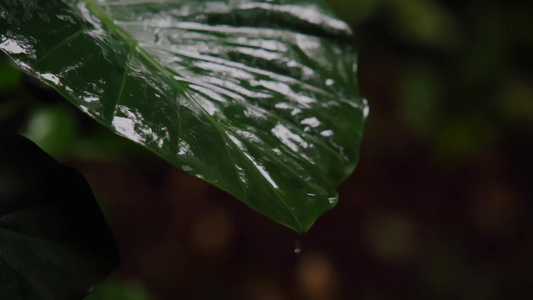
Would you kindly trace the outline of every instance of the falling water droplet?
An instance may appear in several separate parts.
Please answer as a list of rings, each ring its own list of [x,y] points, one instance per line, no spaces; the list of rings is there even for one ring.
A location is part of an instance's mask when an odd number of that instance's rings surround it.
[[[301,253],[302,247],[302,245],[301,240],[296,240],[294,244],[294,253],[297,254]]]

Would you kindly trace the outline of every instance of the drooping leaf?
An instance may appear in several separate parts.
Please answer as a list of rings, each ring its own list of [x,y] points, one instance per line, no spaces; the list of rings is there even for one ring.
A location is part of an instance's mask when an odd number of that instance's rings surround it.
[[[337,203],[336,188],[355,168],[367,108],[366,101],[359,96],[356,75],[357,66],[351,30],[331,12],[321,0],[62,0],[3,0],[0,5],[0,49],[8,53],[19,66],[50,84],[82,110],[113,131],[150,149],[189,174],[203,179],[230,193],[255,210],[299,232],[306,232],[317,218]]]
[[[108,227],[85,179],[76,170],[61,165],[26,138],[0,130],[0,300],[65,300],[82,299],[119,266],[118,251]]]

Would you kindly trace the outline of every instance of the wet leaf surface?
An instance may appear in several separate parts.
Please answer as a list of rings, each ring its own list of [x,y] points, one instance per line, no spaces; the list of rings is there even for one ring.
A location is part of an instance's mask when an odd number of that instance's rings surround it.
[[[50,84],[82,110],[113,131],[148,148],[191,175],[201,178],[230,193],[255,210],[301,233],[307,231],[319,216],[334,206],[338,198],[336,188],[355,168],[367,108],[366,101],[359,96],[356,75],[357,66],[351,31],[347,25],[335,17],[322,1],[305,0],[297,1],[235,1],[121,0],[51,1],[47,0],[9,1],[0,3],[0,46],[20,67]]]
[[[113,238],[86,180],[76,170],[61,165],[26,138],[0,130],[0,299],[11,300],[15,299],[58,300],[82,299],[112,272],[117,268],[119,263],[118,252]]]

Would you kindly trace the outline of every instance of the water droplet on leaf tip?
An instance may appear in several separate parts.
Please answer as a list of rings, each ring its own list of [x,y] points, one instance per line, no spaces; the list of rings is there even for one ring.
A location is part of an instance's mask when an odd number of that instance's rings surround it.
[[[301,253],[302,248],[301,241],[302,240],[296,240],[294,246],[294,253],[297,254]]]

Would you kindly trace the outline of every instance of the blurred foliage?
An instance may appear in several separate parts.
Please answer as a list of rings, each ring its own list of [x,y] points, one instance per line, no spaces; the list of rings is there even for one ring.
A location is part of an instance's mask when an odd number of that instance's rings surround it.
[[[533,58],[533,4],[524,1],[438,0],[327,0],[330,4],[354,29],[360,49],[359,80],[362,91],[369,100],[371,111],[363,142],[360,164],[354,175],[341,188],[339,205],[302,238],[302,254],[293,254],[294,236],[241,207],[230,197],[172,169],[135,145],[102,130],[77,111],[59,118],[75,120],[70,142],[57,138],[68,147],[60,156],[80,168],[92,182],[97,194],[109,201],[109,217],[125,259],[119,276],[138,279],[158,299],[212,299],[213,295],[226,299],[303,299],[475,299],[530,299],[530,272],[533,267],[533,228],[531,224],[533,189],[530,181],[533,164]],[[66,102],[37,82],[23,77],[16,88],[4,88],[0,93],[0,122],[18,130],[29,132],[34,119],[55,109],[62,111]],[[0,82],[12,80],[8,72],[0,72]],[[122,284],[109,283],[118,291]],[[107,299],[130,299],[123,295]]]
[[[151,298],[141,285],[133,282],[117,279],[110,279],[99,287],[88,297],[84,300],[108,300],[112,299],[121,300],[150,300]]]
[[[0,99],[3,99],[7,94],[18,91],[22,85],[23,79],[23,72],[13,65],[7,62],[7,59],[0,52]],[[0,101],[0,122],[6,119],[16,111],[22,105],[21,101]]]
[[[58,157],[70,151],[71,145],[74,139],[78,124],[71,110],[67,107],[68,103],[62,104],[51,105],[40,108],[31,114],[24,136],[35,142],[40,148],[51,155]]]
[[[519,125],[523,131],[529,130],[533,127],[531,109],[533,94],[531,88],[531,58],[525,54],[533,50],[533,41],[522,27],[532,23],[526,12],[533,12],[531,5],[519,5],[512,2],[486,1],[448,1],[412,0],[384,2],[381,10],[361,23],[357,16],[350,20],[353,26],[360,33],[362,74],[363,88],[367,89],[367,97],[387,101],[380,94],[378,84],[388,86],[387,98],[394,102],[404,127],[427,140],[428,144],[433,145],[435,155],[447,157],[446,163],[460,163],[472,158],[479,152],[502,143],[505,139],[505,131]],[[365,85],[365,73],[377,77],[379,72],[383,75],[391,74],[392,78],[372,78],[367,81],[375,81]]]
[[[16,67],[10,64],[6,63],[2,63],[0,66],[0,74],[2,74],[0,77],[0,92],[5,93],[19,88],[22,82],[23,76],[23,72]]]

